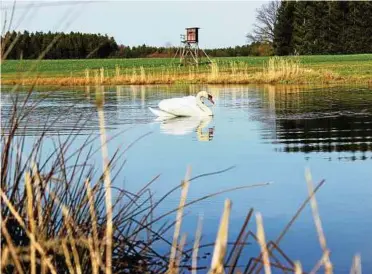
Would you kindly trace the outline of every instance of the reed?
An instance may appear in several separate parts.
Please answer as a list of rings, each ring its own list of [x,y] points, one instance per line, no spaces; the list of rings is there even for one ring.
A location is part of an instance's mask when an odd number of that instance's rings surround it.
[[[95,74],[93,80],[90,76],[90,69],[86,68],[82,73],[72,73],[70,77],[60,76],[41,75],[38,79],[38,85],[74,85],[78,86],[85,85],[111,85],[134,84],[138,85],[161,84],[175,84],[179,83],[194,84],[240,84],[263,83],[284,83],[299,84],[322,83],[370,83],[371,79],[362,75],[348,75],[342,76],[338,73],[326,68],[312,67],[307,66],[301,62],[301,59],[296,58],[270,57],[260,68],[256,66],[250,66],[248,63],[233,61],[221,63],[215,62],[209,65],[201,65],[197,67],[187,67],[167,66],[158,68],[141,66],[123,70],[122,71],[117,63],[110,73],[110,69],[102,67],[98,70],[93,70]],[[33,83],[35,77],[32,75],[19,77],[1,77],[4,84],[14,84],[21,83],[27,85]]]

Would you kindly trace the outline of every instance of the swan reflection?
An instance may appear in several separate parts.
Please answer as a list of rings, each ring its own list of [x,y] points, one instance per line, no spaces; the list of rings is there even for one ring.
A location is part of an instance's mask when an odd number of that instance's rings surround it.
[[[212,119],[211,115],[206,117],[186,117],[164,118],[158,118],[154,121],[160,121],[160,132],[164,134],[173,135],[186,135],[196,131],[198,141],[212,141],[214,134],[214,127],[207,127],[210,123]]]

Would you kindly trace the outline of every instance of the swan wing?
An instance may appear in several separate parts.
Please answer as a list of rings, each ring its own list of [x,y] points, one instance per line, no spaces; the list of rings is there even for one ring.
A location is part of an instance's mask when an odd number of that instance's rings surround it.
[[[156,116],[158,116],[161,120],[162,118],[165,119],[174,117],[176,116],[172,114],[161,110],[159,109],[154,109],[150,107],[148,107],[151,112]]]
[[[197,114],[198,114],[198,107],[197,107],[195,98],[189,98],[193,96],[188,96],[188,97],[165,99],[161,101],[158,105],[161,110],[174,115],[177,116],[193,116]]]

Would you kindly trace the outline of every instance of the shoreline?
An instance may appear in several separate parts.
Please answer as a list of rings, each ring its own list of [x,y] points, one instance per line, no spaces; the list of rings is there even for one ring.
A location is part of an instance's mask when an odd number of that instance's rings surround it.
[[[101,85],[139,85],[180,84],[305,84],[372,84],[372,54],[368,55],[326,56],[299,56],[258,58],[250,57],[222,58],[214,60],[212,64],[186,67],[174,66],[169,60],[165,60],[160,64],[151,63],[152,59],[134,60],[129,59],[59,60],[42,60],[38,63],[33,60],[8,60],[2,64],[1,83],[7,85],[49,85],[72,86]]]
[[[258,84],[262,84],[309,85],[319,84],[352,85],[358,84],[365,85],[372,85],[372,78],[363,78],[355,76],[343,77],[336,75],[329,74],[312,77],[303,76],[285,77],[276,77],[272,78],[263,76],[259,76],[255,74],[251,75],[236,75],[222,74],[217,77],[211,77],[207,74],[199,74],[191,79],[187,76],[165,77],[154,77],[133,79],[133,76],[107,77],[98,80],[94,79],[87,79],[83,77],[44,77],[40,76],[36,77],[1,79],[1,85],[25,85],[48,86],[54,85],[65,86],[78,86],[101,85],[137,85],[141,86],[150,85],[171,85],[184,84],[191,85],[198,84],[237,85]]]

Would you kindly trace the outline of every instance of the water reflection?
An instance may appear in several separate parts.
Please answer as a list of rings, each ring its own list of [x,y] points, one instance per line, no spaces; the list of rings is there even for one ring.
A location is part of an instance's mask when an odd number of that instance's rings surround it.
[[[361,89],[355,89],[351,92],[336,87],[324,89],[322,88],[307,90],[303,87],[293,86],[265,86],[262,101],[262,110],[265,114],[261,121],[267,126],[263,132],[264,138],[277,145],[276,151],[292,153],[299,152],[305,153],[318,152],[350,152],[354,153],[358,152],[363,154],[359,156],[353,155],[350,160],[362,159],[367,159],[365,152],[372,152],[372,98],[371,93]],[[345,157],[338,157],[341,159]]]
[[[173,135],[187,135],[193,133],[191,132],[196,132],[196,134],[198,141],[212,141],[214,134],[214,127],[208,127],[208,126],[212,120],[212,117],[178,117],[174,118],[167,118],[169,119],[162,118],[158,118],[154,120],[160,122],[160,132],[164,134]]]

